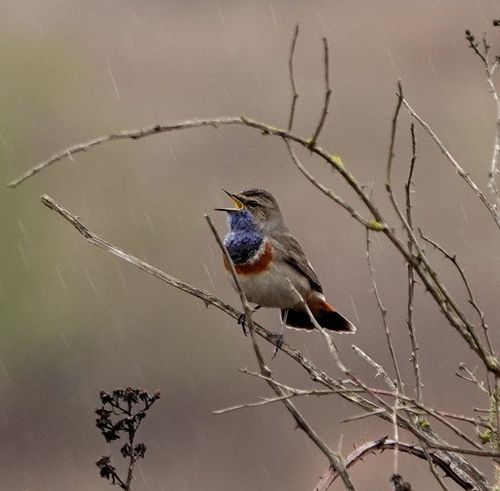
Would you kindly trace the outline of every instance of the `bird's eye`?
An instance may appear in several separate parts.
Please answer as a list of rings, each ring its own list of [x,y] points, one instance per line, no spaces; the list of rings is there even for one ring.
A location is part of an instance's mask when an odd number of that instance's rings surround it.
[[[254,200],[248,200],[250,201],[246,201],[248,202],[246,203],[248,207],[252,208],[256,208],[258,206],[258,202]]]

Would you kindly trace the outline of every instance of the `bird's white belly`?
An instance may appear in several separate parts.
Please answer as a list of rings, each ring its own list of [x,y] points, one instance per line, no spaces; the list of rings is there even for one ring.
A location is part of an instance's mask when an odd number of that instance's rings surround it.
[[[285,263],[279,266],[275,262],[268,270],[254,274],[242,274],[238,275],[240,282],[248,301],[264,307],[279,308],[281,309],[295,306],[301,303],[297,295],[290,286],[290,282],[305,300],[311,289],[307,278]]]

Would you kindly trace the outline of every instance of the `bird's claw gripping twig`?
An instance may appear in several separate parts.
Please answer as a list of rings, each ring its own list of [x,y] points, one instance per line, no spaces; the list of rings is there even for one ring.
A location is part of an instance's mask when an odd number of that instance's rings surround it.
[[[246,315],[247,314],[243,313],[238,317],[238,324],[242,326],[243,332],[245,336],[248,336],[247,322]],[[258,305],[252,308],[250,313],[252,314],[256,311],[260,309],[261,307],[262,306]]]
[[[278,351],[283,344],[284,342],[284,336],[283,332],[278,332],[280,333],[271,333],[270,338],[271,342],[275,343],[275,347],[272,358],[273,360],[277,355]]]

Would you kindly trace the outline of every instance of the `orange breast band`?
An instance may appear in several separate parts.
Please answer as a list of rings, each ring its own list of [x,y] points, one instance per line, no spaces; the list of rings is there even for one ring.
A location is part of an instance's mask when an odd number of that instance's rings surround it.
[[[273,260],[273,250],[271,244],[268,242],[266,242],[265,248],[263,253],[257,258],[259,259],[243,264],[234,264],[237,275],[251,275],[261,273],[267,270],[271,267]],[[229,266],[225,257],[224,258],[224,265],[226,270],[230,270]]]

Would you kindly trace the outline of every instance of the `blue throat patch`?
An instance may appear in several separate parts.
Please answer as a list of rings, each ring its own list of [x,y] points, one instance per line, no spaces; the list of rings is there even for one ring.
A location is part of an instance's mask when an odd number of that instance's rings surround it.
[[[251,260],[258,252],[264,240],[262,233],[258,231],[256,224],[251,213],[246,210],[228,213],[228,219],[230,230],[225,237],[224,242],[234,264],[244,264]]]

